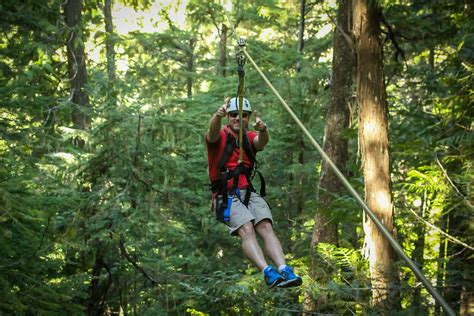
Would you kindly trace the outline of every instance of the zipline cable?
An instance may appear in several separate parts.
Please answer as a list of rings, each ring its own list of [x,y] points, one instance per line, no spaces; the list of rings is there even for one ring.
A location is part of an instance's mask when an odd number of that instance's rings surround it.
[[[440,294],[411,259],[406,255],[401,247],[393,237],[374,212],[368,207],[364,201],[337,167],[312,136],[296,115],[274,87],[248,53],[246,49],[242,49],[244,54],[254,67],[268,86],[277,97],[289,114],[312,144],[330,166],[346,188],[347,188],[361,206],[366,213],[375,224],[383,235],[385,236],[397,254],[403,259],[429,292],[442,307],[448,315],[455,315],[455,313]],[[238,42],[240,40],[229,17],[227,10],[224,10],[229,24]]]

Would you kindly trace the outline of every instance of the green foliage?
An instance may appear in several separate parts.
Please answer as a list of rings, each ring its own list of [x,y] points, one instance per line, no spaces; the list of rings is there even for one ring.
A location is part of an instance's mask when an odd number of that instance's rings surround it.
[[[446,244],[445,237],[421,222],[420,218],[439,227],[465,242],[472,245],[472,229],[466,225],[473,209],[468,199],[472,177],[472,126],[472,93],[465,90],[472,82],[472,65],[468,51],[472,45],[471,32],[473,25],[469,19],[473,12],[465,9],[461,2],[415,3],[400,10],[400,6],[395,5],[387,7],[387,18],[397,26],[396,31],[407,60],[405,72],[394,71],[394,85],[388,86],[391,97],[392,150],[394,163],[396,206],[398,216],[397,229],[405,249],[423,263],[424,273],[446,293],[450,291],[441,288],[470,283],[471,277],[450,278],[449,274],[456,274],[456,269],[460,268],[472,271],[469,256],[457,256],[460,247],[454,243]],[[409,284],[416,284],[417,280],[408,271],[404,271],[403,276]],[[445,294],[450,304],[459,307],[458,302],[449,294]],[[400,77],[404,82],[403,89],[395,86]],[[454,269],[450,262],[458,262]],[[419,218],[415,217],[412,212],[418,213]],[[449,276],[443,280],[443,274]]]
[[[319,265],[319,273],[331,273],[332,279],[328,282],[322,282],[317,279],[310,279],[305,286],[309,291],[309,295],[317,302],[319,302],[318,310],[328,312],[336,312],[344,314],[352,312],[367,304],[367,300],[370,296],[370,281],[367,274],[368,266],[368,262],[362,256],[361,251],[349,248],[338,247],[334,245],[325,243],[319,243],[315,250]]]
[[[1,1],[0,10],[3,18],[0,22],[0,206],[0,314],[86,314],[93,287],[100,290],[106,311],[151,315],[216,315],[239,314],[285,315],[302,310],[303,297],[330,298],[320,310],[341,314],[371,313],[367,262],[362,256],[361,213],[354,200],[344,192],[337,196],[329,215],[340,224],[341,248],[321,243],[315,251],[322,264],[319,272],[333,277],[327,282],[309,277],[314,210],[323,208],[316,196],[321,157],[310,146],[249,62],[246,66],[245,92],[271,131],[271,143],[258,157],[266,182],[276,230],[290,262],[304,277],[304,285],[296,290],[268,291],[259,272],[243,259],[238,238],[229,236],[224,226],[217,223],[210,212],[206,153],[203,137],[210,117],[226,96],[235,94],[237,86],[234,35],[228,31],[227,78],[217,75],[219,55],[217,33],[225,19],[222,6],[212,1],[188,1],[185,29],[176,26],[165,6],[157,15],[167,22],[169,28],[153,32],[134,32],[114,38],[117,54],[116,105],[111,107],[104,47],[98,61],[89,56],[87,92],[92,106],[86,113],[92,120],[91,130],[73,129],[65,43],[68,32],[61,15],[63,1],[45,0],[37,1]],[[459,1],[438,3],[413,1],[384,3],[384,14],[407,61],[394,60],[397,53],[389,39],[386,43],[387,96],[389,100],[393,187],[398,238],[409,255],[423,260],[424,273],[441,287],[469,288],[472,283],[472,254],[449,242],[444,257],[440,251],[447,244],[441,234],[420,226],[410,209],[427,221],[436,224],[466,244],[473,244],[471,200],[473,141],[472,13]],[[332,33],[315,36],[332,22],[326,16],[334,12],[324,4],[311,4],[307,11],[305,48],[301,54],[296,50],[299,9],[296,2],[258,0],[234,1],[230,19],[236,22],[238,34],[247,38],[248,51],[315,138],[322,143],[330,68]],[[102,3],[88,0],[85,4],[82,26],[91,46],[105,47]],[[416,279],[409,270],[401,266],[402,305],[408,312],[434,312],[434,305],[426,292],[421,292],[421,306],[415,306]],[[361,193],[363,184],[356,158],[347,165],[352,185]],[[120,1],[138,10],[150,7],[152,1]],[[355,128],[347,131],[351,152],[357,152]],[[445,292],[456,305],[460,294]],[[84,149],[73,145],[79,136],[85,143]],[[191,80],[193,94],[188,96],[188,85]],[[296,62],[301,61],[301,72],[296,72]],[[420,239],[425,241],[420,257]]]

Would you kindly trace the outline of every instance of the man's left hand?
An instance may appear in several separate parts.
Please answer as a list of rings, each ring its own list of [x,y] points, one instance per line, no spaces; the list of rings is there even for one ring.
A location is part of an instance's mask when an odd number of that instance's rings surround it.
[[[260,132],[265,131],[266,131],[267,128],[265,123],[262,121],[258,115],[257,111],[253,111],[253,114],[255,118],[254,129]]]

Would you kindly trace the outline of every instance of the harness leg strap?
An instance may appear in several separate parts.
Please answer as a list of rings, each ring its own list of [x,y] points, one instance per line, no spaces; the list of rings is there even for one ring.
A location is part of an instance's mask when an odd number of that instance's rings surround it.
[[[224,222],[230,222],[231,208],[234,194],[230,192],[232,192],[233,191],[229,192],[227,200],[227,207],[223,212],[223,218]],[[239,199],[240,201],[241,197],[240,191],[237,187],[237,189],[233,190]]]
[[[230,220],[231,209],[233,197],[233,196],[234,195],[229,193],[227,199],[227,207],[223,212],[223,221],[225,222],[229,222]]]

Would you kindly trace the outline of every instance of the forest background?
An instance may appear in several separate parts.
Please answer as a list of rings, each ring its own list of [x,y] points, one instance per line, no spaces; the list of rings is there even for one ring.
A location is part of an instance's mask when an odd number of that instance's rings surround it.
[[[396,281],[380,284],[374,278],[368,244],[387,250],[368,233],[362,209],[336,178],[330,178],[330,190],[323,178],[325,164],[251,65],[246,64],[245,93],[268,126],[272,141],[258,157],[275,219],[275,227],[291,265],[303,276],[304,284],[298,289],[267,290],[260,273],[243,257],[238,238],[231,237],[211,213],[204,134],[211,116],[226,97],[237,93],[235,34],[224,16],[226,6],[238,34],[247,40],[247,50],[317,141],[328,149],[330,134],[336,132],[343,150],[331,152],[357,193],[365,190],[360,122],[362,116],[356,55],[361,56],[352,27],[352,6],[364,4],[378,16],[375,23],[381,45],[382,79],[390,155],[390,214],[395,238],[457,314],[474,313],[473,210],[473,113],[474,21],[471,1],[307,1],[259,0],[218,2],[206,0],[171,1],[123,0],[3,0],[1,4],[0,66],[0,314],[33,315],[190,315],[214,315],[383,314],[442,314],[442,309],[398,256],[388,257]],[[334,57],[337,44],[348,60],[338,64]],[[331,110],[337,96],[344,96],[342,110]],[[327,127],[344,112],[345,124]],[[347,83],[340,85],[341,71]]]

